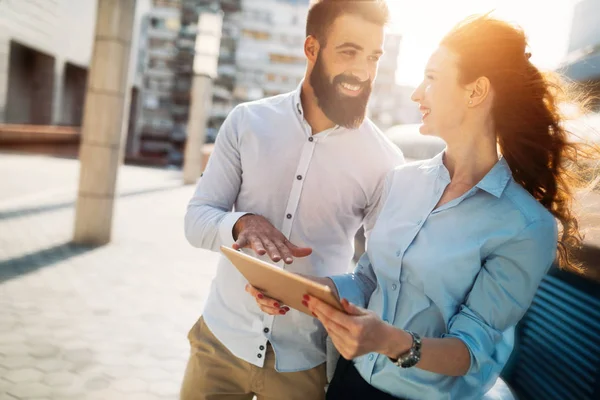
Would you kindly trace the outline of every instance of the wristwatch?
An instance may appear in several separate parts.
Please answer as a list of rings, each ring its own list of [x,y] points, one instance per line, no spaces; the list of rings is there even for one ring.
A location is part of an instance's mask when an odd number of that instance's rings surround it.
[[[420,336],[413,332],[405,331],[410,334],[412,338],[412,345],[410,349],[404,354],[400,355],[398,359],[389,359],[397,366],[403,368],[409,368],[413,367],[419,363],[421,356],[421,346],[422,344]]]

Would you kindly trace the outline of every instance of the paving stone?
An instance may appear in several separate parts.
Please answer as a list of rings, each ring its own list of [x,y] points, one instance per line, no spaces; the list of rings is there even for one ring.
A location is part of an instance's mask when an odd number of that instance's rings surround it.
[[[40,383],[22,382],[21,383],[17,383],[8,388],[7,393],[10,395],[19,399],[26,399],[46,396],[49,392],[49,387]]]
[[[72,384],[76,378],[75,374],[68,372],[53,372],[45,375],[43,379],[44,383],[51,387],[68,386]]]
[[[7,356],[26,356],[30,350],[29,347],[24,344],[20,343],[16,343],[12,344],[6,344],[0,345],[0,354]]]
[[[41,371],[31,368],[24,368],[22,369],[15,369],[8,372],[4,375],[4,378],[9,381],[14,383],[29,382],[33,382],[38,381],[44,375]]]
[[[134,378],[127,378],[129,379],[116,380],[111,386],[116,390],[124,394],[133,393],[145,392],[148,386],[148,383],[140,379]]]
[[[70,369],[73,364],[65,360],[59,359],[50,359],[48,360],[41,360],[35,362],[35,368],[41,371],[46,372],[66,371]]]
[[[45,359],[57,357],[61,351],[58,347],[51,345],[35,345],[31,347],[29,353],[32,357],[40,359]]]
[[[0,358],[0,365],[11,370],[25,367],[29,366],[33,366],[35,364],[35,360],[31,357],[27,356],[8,356]]]
[[[87,380],[84,384],[85,389],[91,391],[98,391],[108,389],[111,385],[111,379],[102,377],[100,378],[94,378]]]
[[[161,396],[178,396],[180,389],[180,384],[176,382],[172,381],[159,381],[154,383],[150,383],[149,392]]]

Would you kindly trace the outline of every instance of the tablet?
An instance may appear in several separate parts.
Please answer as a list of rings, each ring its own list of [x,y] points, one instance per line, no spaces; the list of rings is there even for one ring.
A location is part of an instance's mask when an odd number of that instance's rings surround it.
[[[308,294],[321,300],[340,311],[345,312],[337,299],[328,286],[320,284],[298,275],[285,270],[261,260],[229,247],[221,246],[220,248],[222,252],[248,281],[253,286],[269,297],[275,299],[284,305],[312,316],[311,311],[302,304],[304,294]]]

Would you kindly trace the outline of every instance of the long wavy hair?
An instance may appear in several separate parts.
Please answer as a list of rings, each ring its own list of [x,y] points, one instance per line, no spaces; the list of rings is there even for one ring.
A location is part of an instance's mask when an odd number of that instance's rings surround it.
[[[600,152],[597,146],[578,139],[564,124],[567,119],[560,106],[567,103],[575,106],[584,111],[587,99],[556,73],[543,73],[530,62],[525,33],[522,29],[487,14],[472,16],[459,23],[443,39],[441,44],[458,55],[461,82],[467,84],[481,77],[488,77],[494,92],[494,102],[492,108],[492,116],[496,131],[500,151],[510,166],[514,179],[555,216],[559,223],[559,239],[557,257],[559,265],[565,269],[580,273],[584,272],[583,267],[573,258],[573,252],[581,247],[583,239],[576,214],[573,209],[575,190],[589,184],[591,161],[600,160]]]

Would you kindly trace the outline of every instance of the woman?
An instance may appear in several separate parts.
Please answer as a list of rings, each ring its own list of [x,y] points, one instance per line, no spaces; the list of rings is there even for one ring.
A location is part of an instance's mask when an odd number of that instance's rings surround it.
[[[328,399],[368,398],[373,399],[479,399],[494,383],[512,351],[505,337],[527,310],[539,284],[556,257],[563,268],[577,269],[569,251],[582,241],[571,205],[575,176],[567,170],[585,150],[570,142],[558,110],[559,90],[529,62],[524,31],[486,15],[467,19],[456,26],[443,40],[428,62],[424,80],[411,97],[420,104],[423,115],[422,134],[439,136],[448,144],[444,152],[432,159],[400,166],[388,176],[381,214],[369,237],[368,248],[353,274],[318,279],[337,291],[348,314],[342,313],[312,297],[304,296],[309,308],[323,324],[342,356],[327,395]],[[277,313],[270,299],[257,299],[265,312]],[[561,222],[560,239],[556,221]]]

